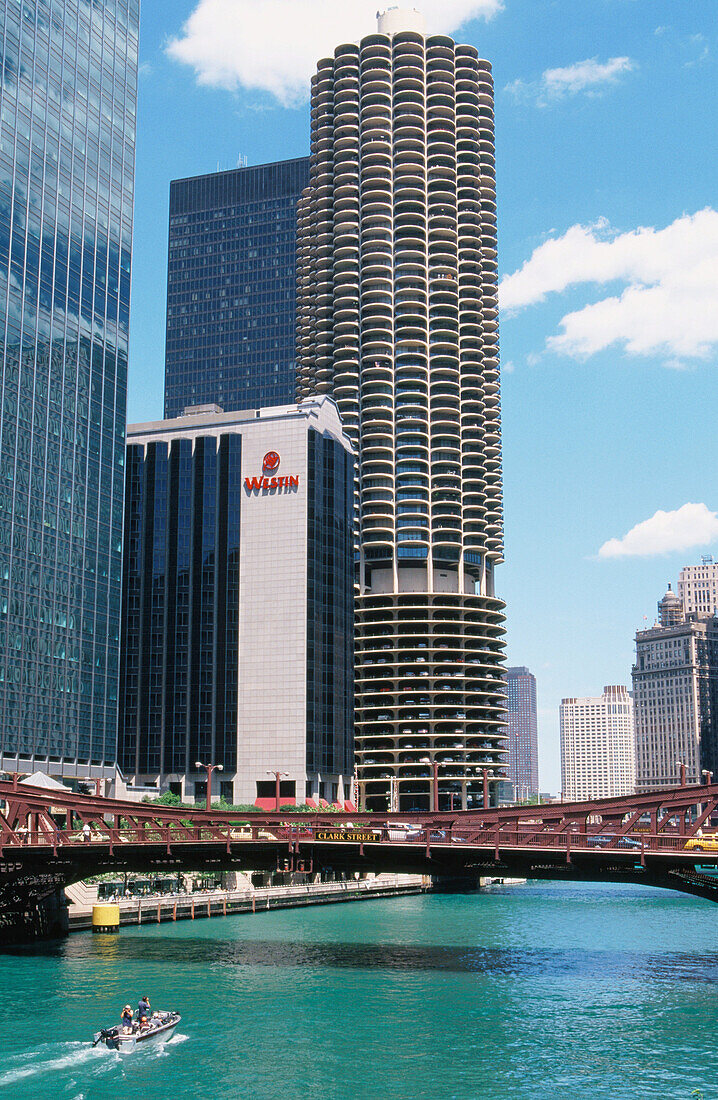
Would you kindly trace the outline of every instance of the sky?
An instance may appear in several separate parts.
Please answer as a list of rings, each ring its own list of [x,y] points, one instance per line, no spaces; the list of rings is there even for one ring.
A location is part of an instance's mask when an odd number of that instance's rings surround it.
[[[599,695],[605,684],[630,684],[635,631],[654,622],[657,602],[683,566],[718,551],[716,376],[718,353],[718,212],[715,120],[718,116],[716,0],[424,0],[428,28],[475,45],[494,70],[499,238],[506,561],[497,572],[497,592],[507,603],[507,661],[533,670],[538,687],[540,783],[543,790],[560,791],[558,706],[562,696]],[[376,0],[147,0],[142,17],[128,416],[131,423],[162,416],[168,199],[170,179],[308,154],[308,82],[318,57],[375,29]]]

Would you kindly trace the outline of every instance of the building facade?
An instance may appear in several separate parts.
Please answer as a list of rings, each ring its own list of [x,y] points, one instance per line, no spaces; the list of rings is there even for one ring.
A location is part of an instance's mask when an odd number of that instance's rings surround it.
[[[213,792],[236,804],[274,797],[273,771],[282,771],[282,798],[288,803],[311,797],[349,798],[348,784],[353,770],[353,570],[352,561],[353,455],[333,401],[323,398],[288,407],[231,414],[199,409],[177,419],[131,426],[128,431],[119,760],[124,775],[139,785],[155,785],[189,797],[204,797],[206,775],[195,762],[222,764]]]
[[[165,380],[165,417],[176,417],[189,405],[213,403],[228,411],[292,404],[295,397],[296,265],[297,202],[308,181],[308,157],[285,161],[173,181],[170,187],[169,242]]]
[[[3,72],[0,93],[0,313],[3,363],[0,423],[0,768],[99,777],[115,774],[127,361],[133,202],[139,0],[58,0],[24,4],[2,0]]]
[[[637,790],[644,791],[675,785],[680,779],[681,764],[685,765],[688,782],[700,782],[704,769],[718,774],[718,618],[712,615],[700,617],[694,612],[686,615],[683,604],[670,587],[658,606],[658,619],[651,629],[638,631],[636,635],[636,661],[633,670],[637,757]]]
[[[539,794],[536,679],[525,666],[506,667],[506,689],[508,742],[507,774],[513,786],[514,797],[520,801]]]
[[[334,397],[357,453],[356,729],[358,772],[369,807],[428,808],[436,767],[441,807],[481,804],[483,767],[496,779],[505,753],[502,672],[503,603],[494,593],[494,569],[502,559],[502,522],[492,68],[475,51],[444,36],[426,36],[418,12],[392,10],[379,17],[378,33],[337,47],[333,57],[320,61],[312,83],[310,183],[300,203],[298,238],[298,396],[327,393]]]
[[[563,800],[588,800],[634,794],[636,783],[635,737],[632,698],[624,686],[607,686],[600,697],[564,698],[559,707],[562,781]]]
[[[702,557],[700,565],[692,566],[686,566],[680,571],[677,589],[678,596],[682,603],[684,612],[688,615],[695,614],[702,617],[718,615],[718,564],[710,554]]]

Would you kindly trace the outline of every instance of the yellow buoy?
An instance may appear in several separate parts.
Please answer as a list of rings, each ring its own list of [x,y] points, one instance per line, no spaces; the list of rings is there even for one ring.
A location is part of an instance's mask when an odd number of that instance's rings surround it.
[[[119,905],[115,903],[103,903],[93,905],[92,912],[92,929],[94,933],[115,933],[119,932],[120,924],[120,914]]]

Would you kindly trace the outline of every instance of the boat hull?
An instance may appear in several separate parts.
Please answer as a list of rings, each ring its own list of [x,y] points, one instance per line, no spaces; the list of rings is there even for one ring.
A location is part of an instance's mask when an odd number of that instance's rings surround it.
[[[108,1049],[117,1051],[122,1054],[129,1053],[135,1050],[137,1046],[161,1045],[168,1042],[172,1037],[181,1020],[180,1015],[172,1014],[171,1018],[165,1022],[145,1029],[126,1033],[120,1028],[114,1028],[104,1033],[97,1033],[96,1042],[101,1040]]]

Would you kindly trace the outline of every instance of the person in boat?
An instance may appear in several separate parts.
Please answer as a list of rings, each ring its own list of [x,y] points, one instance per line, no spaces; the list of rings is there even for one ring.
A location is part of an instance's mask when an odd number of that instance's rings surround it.
[[[133,1012],[130,1005],[125,1005],[121,1017],[121,1024],[124,1031],[129,1033],[132,1029],[133,1021]]]
[[[141,1027],[148,1025],[151,1014],[151,1008],[149,1000],[145,995],[140,1001],[138,1007],[138,1012],[139,1022]]]

